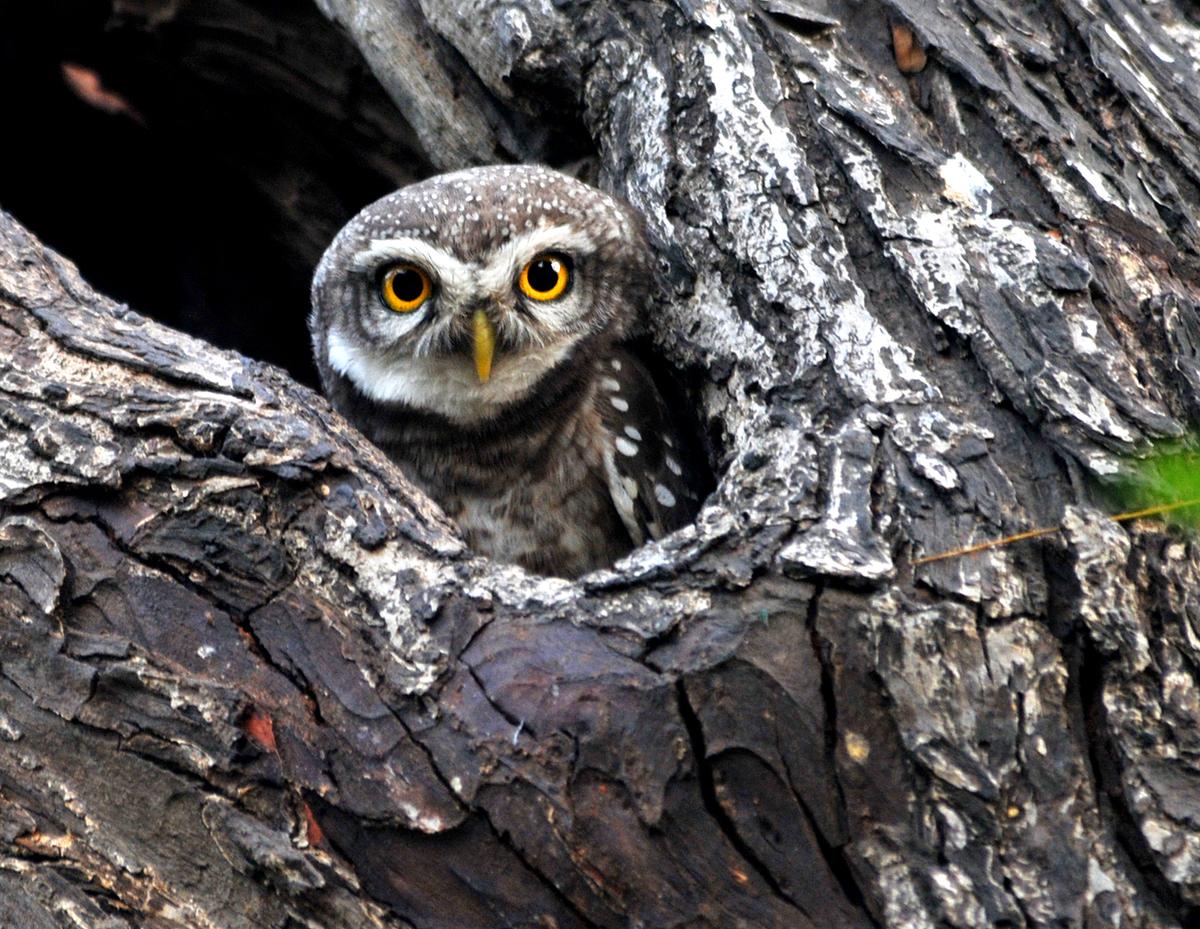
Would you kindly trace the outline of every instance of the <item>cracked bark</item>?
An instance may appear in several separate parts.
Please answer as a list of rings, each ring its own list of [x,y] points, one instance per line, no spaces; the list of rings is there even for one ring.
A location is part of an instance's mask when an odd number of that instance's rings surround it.
[[[1200,71],[1200,21],[1184,3],[1070,0],[1020,7],[999,0],[570,5],[319,0],[319,10],[346,30],[395,102],[424,165],[589,153],[594,175],[645,213],[663,273],[646,336],[692,390],[720,482],[693,526],[577,583],[541,578],[471,556],[439,511],[309,391],[273,368],[180,334],[107,299],[5,213],[0,225],[0,924],[27,927],[165,927],[1180,926],[1194,924],[1200,899],[1199,548],[1151,522],[1119,526],[1102,518],[1110,479],[1149,439],[1182,434],[1200,413]],[[913,569],[912,556],[1061,520],[1061,536]],[[186,23],[199,6],[121,2],[123,15]],[[350,121],[367,135],[392,132],[371,106]],[[332,214],[322,214],[293,246],[303,256]]]

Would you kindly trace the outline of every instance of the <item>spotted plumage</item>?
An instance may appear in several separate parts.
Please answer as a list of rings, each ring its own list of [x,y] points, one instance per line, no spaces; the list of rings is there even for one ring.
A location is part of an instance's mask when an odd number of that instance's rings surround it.
[[[310,326],[317,365],[330,401],[390,456],[458,523],[473,549],[545,574],[575,576],[611,562],[645,540],[660,537],[686,523],[697,507],[697,472],[650,372],[624,345],[644,304],[653,266],[639,218],[627,206],[587,185],[545,167],[507,166],[457,171],[402,189],[366,208],[337,235],[316,269]]]

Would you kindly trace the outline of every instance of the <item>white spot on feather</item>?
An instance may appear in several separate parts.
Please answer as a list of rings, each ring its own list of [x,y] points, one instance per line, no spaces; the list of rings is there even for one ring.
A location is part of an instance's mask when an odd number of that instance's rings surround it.
[[[633,442],[623,437],[618,437],[615,441],[616,448],[622,454],[628,457],[633,457],[637,455],[638,451],[638,446]]]
[[[667,455],[665,458],[665,463],[668,469],[673,472],[677,476],[681,476],[682,472],[680,464],[671,456]]]
[[[636,482],[618,473],[611,447],[605,446],[603,452],[604,465],[610,496],[621,519],[635,545],[641,545],[645,540],[645,534],[639,524],[635,514],[633,501],[637,495]]]
[[[614,408],[621,412],[627,412],[629,408],[629,405],[627,401],[620,397],[611,397],[610,402]]]
[[[623,430],[628,437],[636,441],[642,441],[642,435],[636,427],[631,425],[626,425]]]
[[[654,487],[655,496],[659,503],[666,507],[672,507],[676,504],[676,499],[673,493],[661,483],[656,483]]]

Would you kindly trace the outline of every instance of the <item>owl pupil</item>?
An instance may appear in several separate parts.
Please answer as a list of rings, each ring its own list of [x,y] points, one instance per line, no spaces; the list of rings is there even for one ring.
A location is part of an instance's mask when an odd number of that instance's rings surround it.
[[[415,270],[408,269],[397,272],[392,279],[391,284],[393,292],[398,299],[405,302],[413,302],[422,296],[424,285],[422,278]]]
[[[536,261],[530,266],[527,277],[530,286],[535,290],[541,292],[551,291],[558,283],[559,277],[559,267],[557,261],[548,258],[544,258]]]

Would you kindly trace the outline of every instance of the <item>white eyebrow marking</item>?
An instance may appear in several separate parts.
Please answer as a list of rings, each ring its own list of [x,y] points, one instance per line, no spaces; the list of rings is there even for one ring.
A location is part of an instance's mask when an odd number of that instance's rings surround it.
[[[486,264],[464,263],[448,251],[420,238],[407,236],[372,240],[370,245],[352,255],[349,263],[351,268],[361,273],[370,273],[385,263],[409,260],[421,265],[443,287],[460,295],[479,293],[501,294],[510,291],[522,267],[535,256],[546,251],[561,251],[570,255],[588,254],[594,251],[598,244],[590,235],[571,225],[558,224],[515,234],[492,253]],[[567,325],[579,312],[570,299],[549,301],[538,306],[539,314],[551,325]]]
[[[475,271],[472,265],[462,262],[449,252],[420,238],[410,237],[372,240],[369,246],[355,253],[350,260],[350,267],[361,273],[371,273],[384,264],[400,261],[411,261],[421,266],[442,286],[461,292],[471,286]]]
[[[560,251],[570,255],[588,254],[594,251],[598,244],[592,237],[574,226],[559,224],[532,230],[514,235],[492,253],[490,260],[479,270],[479,283],[483,289],[497,293],[511,287],[523,265],[540,253],[548,251]]]

